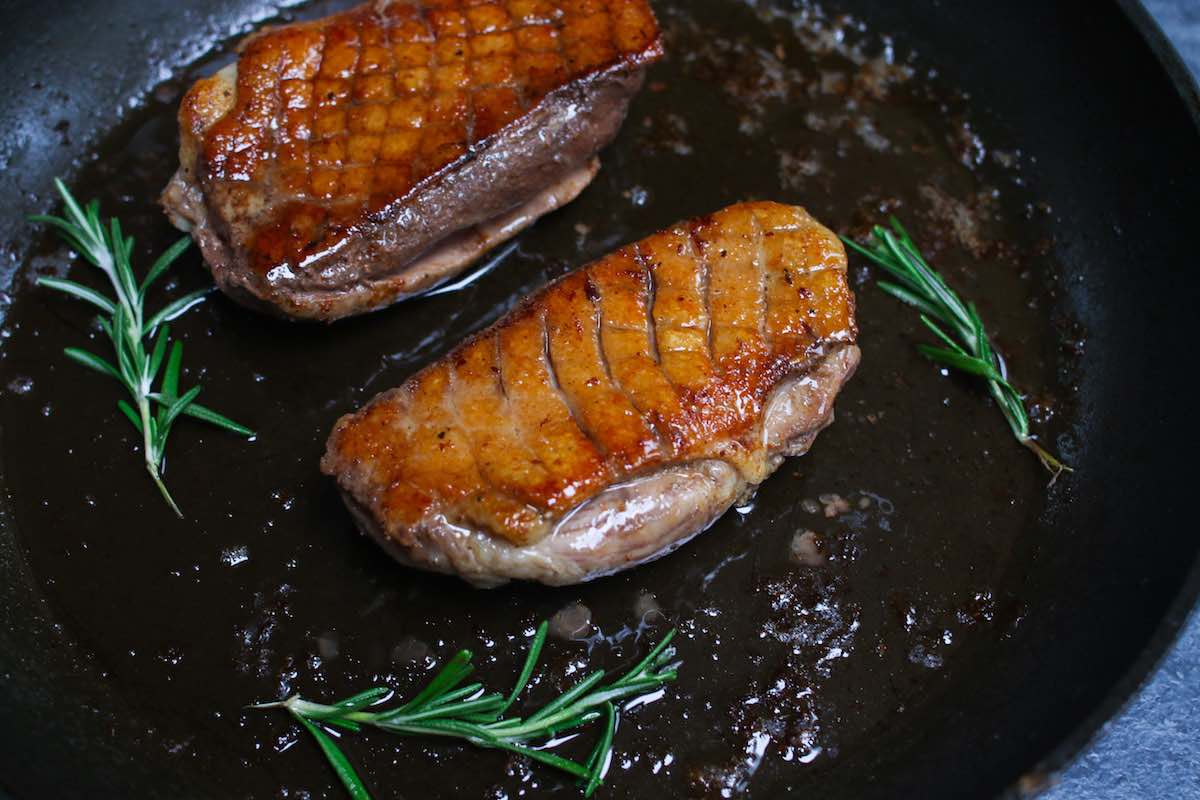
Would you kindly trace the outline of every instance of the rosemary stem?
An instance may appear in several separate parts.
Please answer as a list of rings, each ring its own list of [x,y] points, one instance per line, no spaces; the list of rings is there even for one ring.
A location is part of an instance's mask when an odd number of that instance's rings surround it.
[[[1018,437],[1021,444],[1035,453],[1043,465],[1051,474],[1050,485],[1054,484],[1063,472],[1074,472],[1073,468],[1065,464],[1041,446],[1032,436],[1027,435],[1023,437]]]
[[[146,396],[138,397],[139,412],[142,424],[144,457],[147,470],[152,480],[159,490],[161,495],[175,514],[181,519],[185,516],[171,496],[161,477],[159,466],[155,459],[155,454],[152,439],[151,421],[149,402]]]
[[[158,470],[151,461],[147,460],[147,469],[152,480],[159,490],[161,495],[165,501],[178,518],[183,519],[184,516],[181,510],[173,499],[161,478]]]
[[[106,276],[115,296],[111,299],[84,285],[65,278],[40,277],[37,282],[101,309],[98,323],[111,342],[114,357],[111,362],[93,352],[78,348],[66,348],[65,355],[75,362],[119,381],[130,398],[117,400],[118,411],[141,433],[145,468],[167,504],[178,517],[184,517],[162,480],[165,447],[172,425],[183,414],[252,439],[253,432],[218,413],[195,403],[200,387],[178,392],[183,343],[171,340],[165,324],[200,302],[205,292],[193,292],[170,303],[147,320],[145,301],[147,290],[186,249],[191,239],[180,239],[157,259],[141,282],[135,277],[131,263],[134,238],[125,236],[117,219],[111,218],[107,227],[101,221],[98,200],[81,207],[60,179],[54,182],[64,202],[65,216],[37,215],[30,220],[52,226],[81,257]],[[155,380],[161,380],[161,391],[154,392]],[[152,349],[147,350],[147,339],[153,339]],[[156,339],[153,334],[162,325]],[[157,415],[152,413],[157,402]]]
[[[578,779],[585,798],[590,796],[601,783],[611,756],[618,715],[615,702],[676,680],[678,663],[668,663],[676,651],[668,646],[675,632],[671,631],[634,668],[608,686],[599,686],[605,673],[598,670],[548,704],[526,717],[502,718],[504,713],[528,685],[549,626],[543,621],[537,631],[514,689],[507,694],[487,693],[479,683],[459,685],[472,670],[470,650],[459,651],[414,699],[388,710],[379,710],[380,704],[394,695],[385,687],[375,687],[330,705],[308,701],[298,694],[279,701],[251,705],[253,709],[281,708],[289,712],[314,738],[353,798],[369,798],[369,792],[326,728],[355,732],[371,727],[389,734],[454,738],[482,748],[504,750],[558,770]],[[605,725],[585,764],[559,755],[550,748],[530,745],[535,739],[550,743],[561,732],[578,729],[602,718]]]
[[[1029,422],[1022,405],[1011,403],[1004,387],[995,381],[989,379],[988,384],[989,392],[1001,410],[1013,433],[1020,440],[1029,438]]]
[[[1038,444],[1030,431],[1030,421],[1023,398],[1010,382],[1003,356],[997,352],[973,303],[965,303],[949,286],[939,273],[926,262],[911,237],[897,219],[891,218],[891,230],[882,226],[874,226],[868,243],[864,245],[846,237],[841,237],[849,248],[884,270],[892,280],[882,280],[877,284],[886,293],[918,310],[921,320],[947,347],[919,345],[920,352],[936,363],[983,378],[990,393],[1018,442],[1036,454],[1042,466],[1051,473],[1051,486],[1063,472],[1073,470]]]
[[[548,730],[560,733],[576,726],[570,724],[559,729],[558,724],[569,721],[578,716],[591,706],[588,704],[573,704],[553,714],[544,717],[511,727],[500,728],[497,732],[505,738],[515,740],[529,737],[543,731]]]
[[[997,382],[989,379],[988,383],[990,392],[1002,410],[1018,442],[1036,455],[1042,465],[1051,475],[1049,485],[1053,486],[1063,472],[1074,472],[1072,468],[1061,461],[1040,445],[1030,431],[1029,418],[1019,397]]]

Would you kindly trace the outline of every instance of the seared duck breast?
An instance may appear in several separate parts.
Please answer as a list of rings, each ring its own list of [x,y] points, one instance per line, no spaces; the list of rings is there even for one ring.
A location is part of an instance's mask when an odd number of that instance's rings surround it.
[[[358,523],[403,562],[487,586],[518,579],[557,585],[584,581],[659,557],[703,530],[774,471],[786,456],[802,455],[833,417],[834,399],[859,362],[853,295],[847,284],[845,251],[838,238],[800,208],[772,203],[747,203],[678,225],[624,248],[549,285],[500,321],[337,424],[328,442],[322,470],[336,479]]]
[[[329,320],[377,309],[429,288],[459,272],[486,251],[578,195],[597,173],[597,153],[614,138],[643,79],[644,67],[662,54],[658,26],[645,0],[394,0],[371,3],[321,20],[268,29],[244,41],[236,64],[194,84],[180,106],[181,166],[162,198],[173,223],[194,235],[219,287],[243,303],[292,318]]]

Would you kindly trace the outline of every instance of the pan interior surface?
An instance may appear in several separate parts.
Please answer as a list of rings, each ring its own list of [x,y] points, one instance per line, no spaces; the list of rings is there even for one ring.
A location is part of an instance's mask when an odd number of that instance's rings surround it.
[[[684,667],[663,698],[624,714],[604,791],[615,797],[777,795],[820,791],[825,798],[997,796],[1035,786],[1115,708],[1194,598],[1197,548],[1184,506],[1183,379],[1171,343],[1197,297],[1189,235],[1200,201],[1195,97],[1182,95],[1118,5],[1024,0],[1002,4],[657,0],[669,57],[654,68],[596,182],[573,204],[540,222],[468,286],[330,327],[296,326],[259,317],[215,295],[174,326],[186,346],[185,383],[204,382],[204,402],[257,429],[253,443],[182,424],[171,441],[167,478],[187,518],[175,520],[141,472],[134,433],[115,413],[116,385],[64,360],[63,346],[104,347],[85,308],[32,285],[38,275],[91,276],[57,242],[22,219],[52,206],[50,178],[63,173],[81,199],[96,197],[136,235],[140,269],[176,238],[154,201],[176,165],[174,109],[189,83],[231,59],[236,39],[255,24],[319,16],[346,4],[304,3],[283,13],[248,2],[183,0],[168,12],[118,0],[107,19],[81,22],[65,2],[17,3],[11,18],[30,33],[5,53],[0,224],[4,250],[0,354],[0,617],[0,786],[16,797],[336,796],[335,779],[317,751],[286,718],[244,708],[294,693],[329,700],[383,681],[407,695],[461,646],[475,650],[481,679],[500,690],[512,683],[534,624],[578,603],[590,611],[590,630],[549,646],[529,694],[537,704],[594,668],[619,669],[674,626]],[[963,295],[975,299],[1029,398],[1037,429],[1077,470],[1052,486],[975,384],[922,361],[913,346],[928,337],[914,315],[880,293],[866,264],[852,259],[864,362],[838,402],[838,419],[804,458],[788,461],[754,498],[674,555],[633,571],[570,589],[513,586],[490,592],[398,567],[359,534],[316,463],[333,420],[408,376],[552,278],[667,224],[749,198],[799,203],[831,227],[856,236],[894,212]],[[576,789],[547,770],[457,745],[373,735],[346,738],[345,750],[379,797],[516,797]],[[174,297],[209,281],[194,249],[175,268],[165,292]],[[806,530],[818,534],[823,564],[795,564],[791,542]]]

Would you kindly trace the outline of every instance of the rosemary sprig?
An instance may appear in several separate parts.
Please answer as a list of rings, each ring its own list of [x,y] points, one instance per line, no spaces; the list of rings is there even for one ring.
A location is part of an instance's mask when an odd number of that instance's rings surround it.
[[[606,673],[596,670],[574,687],[526,717],[504,716],[528,684],[546,638],[548,625],[543,621],[537,631],[514,689],[508,695],[486,691],[480,682],[459,686],[473,671],[471,651],[459,651],[413,699],[389,710],[370,711],[366,709],[386,702],[393,694],[387,687],[375,687],[331,705],[310,702],[297,695],[286,700],[253,705],[253,709],[285,708],[315,739],[352,798],[363,800],[370,798],[369,791],[326,728],[358,733],[365,725],[398,735],[442,736],[463,740],[482,748],[507,750],[578,778],[585,797],[590,797],[602,782],[610,758],[617,721],[617,704],[623,699],[647,693],[676,679],[679,661],[672,661],[676,651],[670,644],[676,631],[670,631],[639,663],[615,681],[601,685]],[[603,718],[603,731],[584,764],[529,744],[548,739]]]
[[[36,282],[91,304],[102,312],[97,322],[112,343],[116,364],[88,351],[73,347],[64,349],[67,358],[121,382],[130,398],[118,400],[117,407],[143,437],[143,452],[146,469],[165,501],[178,516],[183,516],[162,480],[167,438],[179,416],[185,415],[250,438],[255,432],[195,402],[200,385],[179,394],[183,344],[171,339],[167,324],[201,302],[209,290],[195,291],[173,301],[153,315],[146,312],[146,292],[188,246],[191,240],[183,237],[159,257],[140,284],[135,278],[130,259],[135,239],[125,236],[117,219],[111,218],[107,227],[101,222],[98,200],[81,207],[60,179],[54,182],[65,204],[65,217],[38,215],[30,220],[53,226],[67,243],[108,278],[115,295],[115,300],[72,280],[44,277]],[[157,390],[153,387],[162,372]]]
[[[1022,397],[1008,380],[1005,360],[994,348],[974,304],[964,303],[945,281],[926,261],[901,223],[893,217],[890,230],[878,225],[873,228],[868,248],[842,236],[846,245],[888,272],[898,282],[878,281],[881,290],[918,309],[922,321],[945,346],[918,345],[919,351],[932,361],[985,379],[990,393],[1000,408],[1018,442],[1036,454],[1042,464],[1051,474],[1051,485],[1065,471],[1074,471],[1041,446],[1030,432],[1030,422]]]

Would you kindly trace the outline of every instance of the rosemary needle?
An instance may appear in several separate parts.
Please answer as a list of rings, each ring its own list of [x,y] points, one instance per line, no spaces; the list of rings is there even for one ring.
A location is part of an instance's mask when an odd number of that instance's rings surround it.
[[[918,310],[922,322],[946,347],[918,344],[918,350],[932,361],[985,379],[990,393],[998,405],[1018,442],[1035,453],[1042,464],[1051,474],[1051,485],[1065,471],[1074,471],[1041,446],[1031,432],[1029,419],[1022,397],[1008,380],[1006,364],[991,342],[974,304],[964,303],[945,281],[926,261],[901,223],[893,216],[890,229],[878,225],[873,228],[869,246],[865,247],[846,237],[842,237],[846,245],[888,272],[897,282],[878,281],[882,290]]]
[[[388,710],[367,710],[386,702],[393,694],[387,687],[375,687],[330,705],[311,702],[297,695],[286,700],[249,706],[254,709],[285,708],[315,739],[344,786],[355,800],[371,797],[365,785],[325,727],[358,733],[365,726],[400,735],[426,735],[459,739],[481,748],[506,750],[567,773],[579,781],[585,797],[590,797],[602,782],[611,755],[618,717],[616,704],[623,699],[647,693],[677,678],[678,661],[673,661],[676,650],[670,643],[676,631],[671,631],[637,664],[618,679],[604,685],[605,672],[597,671],[526,718],[504,716],[528,684],[546,638],[548,626],[544,621],[536,632],[514,689],[508,695],[486,692],[480,682],[459,686],[474,670],[471,651],[459,651],[433,678],[428,685],[409,701]],[[584,764],[529,745],[603,719],[602,734]]]
[[[31,221],[51,225],[70,246],[106,276],[114,292],[115,300],[77,282],[60,278],[42,277],[36,283],[87,302],[102,311],[98,323],[112,344],[116,364],[84,349],[65,348],[65,355],[73,361],[117,380],[126,388],[128,399],[117,400],[118,409],[141,435],[145,468],[167,504],[180,517],[184,516],[162,481],[166,442],[173,425],[182,414],[247,437],[254,437],[253,431],[195,402],[201,386],[179,393],[183,343],[171,339],[167,324],[201,302],[209,290],[196,291],[174,300],[154,314],[146,312],[146,292],[188,246],[191,240],[183,237],[159,257],[140,284],[135,278],[130,260],[135,240],[124,235],[117,219],[111,218],[107,227],[101,222],[98,200],[82,208],[62,182],[56,179],[55,184],[65,204],[65,217],[44,215],[31,217]]]

